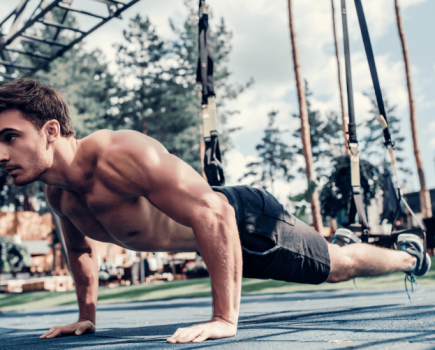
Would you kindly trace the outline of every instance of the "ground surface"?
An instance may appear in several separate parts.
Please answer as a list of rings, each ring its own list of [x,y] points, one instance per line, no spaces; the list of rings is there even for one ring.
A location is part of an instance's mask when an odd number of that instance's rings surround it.
[[[242,297],[241,314],[238,333],[234,338],[208,341],[196,344],[169,344],[164,341],[178,328],[207,320],[211,312],[211,297],[182,298],[170,300],[108,304],[100,305],[97,318],[98,330],[94,335],[72,336],[42,340],[37,337],[54,325],[67,324],[77,319],[77,309],[75,305],[17,311],[8,311],[0,314],[1,349],[40,350],[61,349],[250,349],[358,349],[435,349],[435,287],[419,286],[411,295],[412,300],[410,304],[404,288],[369,290],[340,290],[309,292],[297,292],[282,294],[248,295]]]
[[[122,303],[134,301],[146,301],[190,297],[210,296],[210,280],[206,278],[198,279],[127,286],[112,288],[100,288],[98,300],[99,304]],[[1,312],[26,309],[70,305],[77,304],[75,292],[48,292],[44,292],[0,294],[0,317]],[[355,289],[354,281],[349,281],[335,284],[307,285],[270,280],[244,279],[242,286],[242,295],[248,295],[290,293],[296,292],[347,289]],[[396,273],[390,275],[371,278],[356,278],[356,284],[359,290],[372,289],[386,289],[399,288],[404,289],[404,273]],[[435,260],[433,256],[431,269],[425,276],[417,278],[421,287],[435,287]]]

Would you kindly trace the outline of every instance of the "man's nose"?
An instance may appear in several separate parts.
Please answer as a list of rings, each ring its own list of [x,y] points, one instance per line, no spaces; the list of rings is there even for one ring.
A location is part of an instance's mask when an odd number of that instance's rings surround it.
[[[6,147],[4,147],[0,145],[0,162],[3,167],[4,163],[5,162],[9,160],[9,156],[5,148]]]

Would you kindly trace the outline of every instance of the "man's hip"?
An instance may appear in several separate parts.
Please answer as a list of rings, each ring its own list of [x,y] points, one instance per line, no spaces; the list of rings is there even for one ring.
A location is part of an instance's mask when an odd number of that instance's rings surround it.
[[[326,241],[319,233],[286,211],[280,203],[269,193],[261,189],[257,189],[247,186],[230,186],[226,187],[212,186],[213,190],[224,194],[234,208],[243,252],[243,277],[253,278],[273,279],[299,283],[320,284],[328,279],[330,268],[330,262],[329,253]]]

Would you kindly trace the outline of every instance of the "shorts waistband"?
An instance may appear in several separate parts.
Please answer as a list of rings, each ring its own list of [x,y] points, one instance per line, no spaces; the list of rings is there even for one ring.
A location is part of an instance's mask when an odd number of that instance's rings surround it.
[[[230,204],[234,209],[235,210],[237,225],[240,233],[241,229],[241,226],[243,222],[243,205],[240,197],[235,187],[212,186],[211,187],[214,191],[222,193],[227,197]]]

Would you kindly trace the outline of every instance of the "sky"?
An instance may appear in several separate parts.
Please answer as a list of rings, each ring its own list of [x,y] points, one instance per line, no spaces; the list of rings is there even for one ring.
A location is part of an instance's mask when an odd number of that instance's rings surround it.
[[[291,115],[298,112],[289,34],[287,1],[245,0],[207,0],[212,10],[211,27],[215,26],[222,17],[233,34],[232,44],[233,48],[229,62],[232,83],[243,83],[254,77],[255,84],[227,106],[241,111],[229,121],[229,126],[241,126],[242,130],[234,134],[232,140],[236,148],[227,155],[226,175],[229,179],[228,185],[241,184],[236,181],[246,170],[245,165],[257,156],[255,145],[260,142],[264,129],[267,125],[267,114],[272,110],[279,110],[277,121],[282,129],[296,130],[301,123]],[[400,0],[404,25],[412,67],[412,75],[418,127],[419,143],[428,188],[435,188],[435,48],[433,44],[435,0]],[[340,113],[340,105],[336,63],[332,29],[331,4],[329,0],[292,0],[302,75],[308,82],[313,94],[311,98],[312,107],[324,114],[329,111]],[[406,138],[401,146],[405,149],[406,165],[412,169],[414,174],[407,177],[409,190],[416,191],[420,189],[414,157],[410,129],[408,100],[402,52],[395,19],[394,0],[362,0],[371,38],[381,85],[384,95],[391,105],[397,105],[395,116],[401,119],[401,134]],[[128,19],[139,13],[143,16],[148,16],[161,36],[169,39],[173,36],[167,19],[171,18],[181,24],[187,12],[182,0],[142,0],[123,13],[123,19],[114,19],[90,35],[85,42],[88,49],[101,48],[109,61],[113,62],[115,57],[114,43],[122,42],[122,30],[128,27]],[[357,19],[353,0],[347,0],[347,5],[356,118],[359,124],[367,119],[370,102],[362,93],[372,91],[372,84]],[[288,183],[280,182],[276,185],[276,194],[279,199],[296,194],[306,187],[306,180],[299,178]],[[342,81],[345,85],[340,0],[334,0],[339,43],[341,52]],[[0,19],[18,4],[18,0],[0,0]],[[86,0],[75,0],[75,7],[87,1],[90,10],[98,10],[100,4]],[[362,136],[366,131],[361,127],[356,131]],[[288,141],[294,143],[289,134]]]

